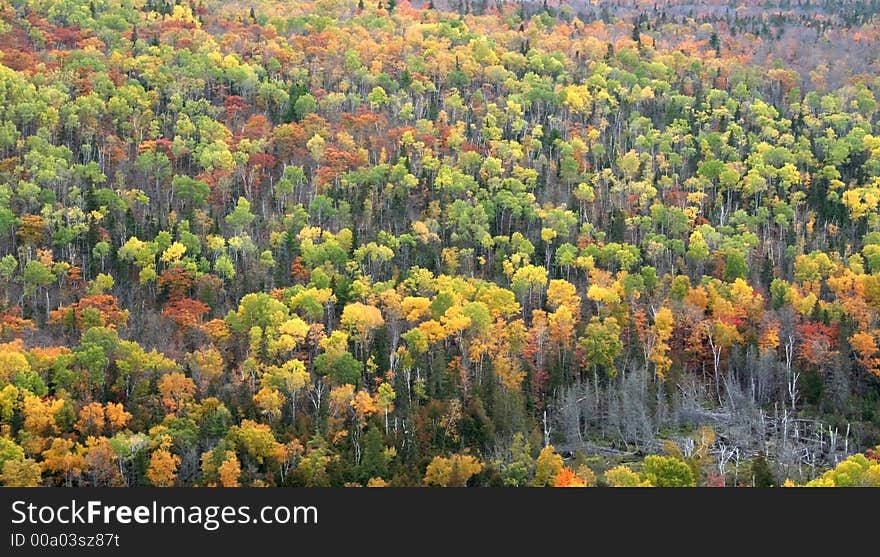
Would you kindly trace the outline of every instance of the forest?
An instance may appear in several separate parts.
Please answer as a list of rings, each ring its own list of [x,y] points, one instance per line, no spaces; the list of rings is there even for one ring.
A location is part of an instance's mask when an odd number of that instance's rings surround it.
[[[624,0],[608,1],[402,0],[10,0],[0,3],[0,483],[6,486],[281,486],[662,487],[880,486],[880,0]]]

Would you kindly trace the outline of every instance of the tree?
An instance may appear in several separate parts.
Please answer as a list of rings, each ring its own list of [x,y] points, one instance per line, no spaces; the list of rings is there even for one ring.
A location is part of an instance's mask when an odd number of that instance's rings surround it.
[[[315,162],[320,162],[322,159],[325,151],[326,143],[324,139],[321,135],[316,134],[305,144],[308,150]]]
[[[226,451],[226,458],[219,468],[219,476],[222,487],[239,487],[239,478],[241,474],[241,468],[236,454],[232,451]]]
[[[93,486],[126,486],[119,460],[119,456],[113,445],[107,437],[89,437],[85,443],[84,458],[87,475],[90,479]]]
[[[362,350],[366,347],[369,341],[372,331],[384,325],[385,321],[379,308],[372,306],[356,302],[345,306],[339,323],[353,334],[357,334],[359,339]]]
[[[252,420],[244,419],[240,424],[230,428],[227,436],[235,445],[239,453],[246,457],[253,463],[261,465],[270,460],[277,460],[282,453],[283,447],[275,438],[270,427]]]
[[[224,371],[224,361],[221,352],[212,346],[201,347],[198,351],[186,355],[184,359],[194,381],[201,391],[204,391],[208,384],[216,381],[220,379]]]
[[[61,438],[53,439],[49,448],[42,453],[43,457],[42,465],[44,469],[53,472],[62,478],[65,486],[69,487],[73,484],[74,480],[78,480],[81,475],[86,464],[82,454],[82,446],[75,443],[73,441]]]
[[[725,254],[725,261],[724,266],[725,280],[732,282],[738,278],[744,278],[747,276],[749,269],[745,256],[741,251],[733,249],[734,250],[728,250]]]
[[[29,458],[18,460],[9,460],[3,463],[2,469],[0,469],[0,481],[7,487],[35,487],[40,485],[41,481],[41,465],[34,460]]]
[[[188,176],[182,175],[178,175],[173,178],[172,183],[172,187],[178,196],[188,201],[190,207],[201,207],[206,203],[211,192],[209,184],[201,180],[194,179]]]
[[[637,473],[626,466],[620,465],[608,470],[605,474],[605,480],[610,487],[653,487],[649,480],[644,479]]]
[[[531,448],[525,437],[520,431],[514,434],[510,450],[511,454],[511,460],[504,468],[504,485],[512,487],[525,486],[531,474],[534,464],[534,460],[530,454]]]
[[[104,407],[104,414],[107,419],[107,423],[110,429],[117,431],[125,429],[125,427],[131,419],[131,412],[130,414],[120,402],[108,402]]]
[[[243,197],[239,197],[234,210],[226,216],[225,221],[239,233],[248,227],[253,222],[256,217],[251,212],[251,206],[249,201]]]
[[[315,360],[315,368],[317,373],[323,376],[329,376],[332,381],[335,385],[341,385],[348,384],[357,386],[360,382],[364,367],[362,363],[353,357],[349,352],[346,351],[336,356],[327,353],[319,355]]]
[[[683,461],[673,457],[656,455],[648,455],[644,461],[644,472],[646,480],[655,487],[696,487],[696,482],[690,467]]]
[[[615,360],[623,352],[623,344],[620,337],[621,329],[614,317],[608,317],[602,320],[594,316],[585,329],[583,335],[577,344],[584,354],[584,361],[593,368],[600,367],[604,368],[609,376],[614,377],[616,373]]]
[[[575,286],[567,281],[559,279],[555,279],[550,281],[547,291],[547,302],[548,306],[551,310],[555,310],[564,305],[573,316],[578,316],[580,312],[581,298],[579,297]]]
[[[268,367],[262,378],[263,384],[274,388],[286,394],[291,403],[291,415],[295,420],[296,410],[296,399],[298,394],[309,382],[310,376],[302,361],[296,359],[292,359],[279,366],[272,366]],[[358,369],[358,378],[360,377],[360,373]]]
[[[147,477],[154,486],[159,487],[172,487],[176,482],[177,478],[176,471],[181,461],[180,457],[173,454],[165,448],[159,448],[152,452],[150,459],[150,463],[146,473]]]
[[[711,321],[707,320],[703,322],[700,330],[707,340],[713,356],[713,368],[715,380],[716,394],[720,404],[721,400],[720,388],[721,382],[720,374],[722,354],[734,344],[742,341],[742,337],[734,324],[719,320]]]
[[[752,460],[750,468],[752,484],[755,487],[774,487],[777,483],[775,476],[764,454],[759,454]]]
[[[184,410],[187,403],[193,399],[195,392],[195,383],[188,377],[179,372],[174,372],[162,376],[159,380],[157,385],[161,399],[161,403],[167,412],[174,414],[178,414]]]
[[[469,480],[483,469],[482,463],[473,456],[466,454],[455,454],[448,457],[435,456],[428,465],[424,479],[425,485],[434,485],[442,487],[466,487]]]
[[[270,387],[263,387],[253,396],[253,400],[262,415],[266,416],[270,423],[275,421],[280,418],[285,400],[285,396],[275,389]]]
[[[709,44],[710,48],[714,49],[718,58],[721,54],[721,44],[717,32],[713,31],[710,36]]]
[[[581,466],[576,473],[568,467],[565,467],[558,473],[553,482],[553,487],[561,488],[568,487],[591,487],[595,485],[595,476],[590,469],[585,466]]]
[[[321,439],[316,439],[310,442],[309,452],[298,462],[297,471],[302,480],[303,484],[308,487],[324,487],[329,486],[329,477],[327,471],[327,467],[331,460],[326,451]]]
[[[83,437],[94,436],[98,436],[102,434],[105,428],[105,409],[100,403],[94,402],[85,406],[80,410],[79,419],[75,426]]]
[[[363,425],[369,416],[376,413],[379,409],[375,399],[365,390],[358,390],[350,403],[351,407],[353,408],[360,424]]]
[[[381,478],[388,475],[387,464],[395,453],[393,449],[387,449],[384,444],[381,432],[375,427],[370,427],[364,437],[364,448],[359,469],[360,473],[361,481],[365,482],[372,478]]]
[[[674,331],[674,316],[669,308],[663,307],[656,312],[653,325],[654,343],[650,353],[650,360],[655,366],[655,375],[661,379],[665,378],[671,366],[672,362],[668,355],[670,348],[668,343]]]
[[[55,282],[56,278],[51,269],[41,261],[31,260],[25,264],[22,275],[25,285],[25,295],[33,297],[36,305],[36,299],[39,289],[45,289],[46,305],[46,319],[49,320],[49,291],[45,288]]]
[[[870,373],[880,378],[880,350],[873,334],[865,332],[856,332],[849,340],[858,358],[859,363]]]
[[[384,89],[380,86],[375,86],[367,96],[367,99],[370,103],[372,109],[375,110],[383,106],[389,102],[389,98],[387,94]]]
[[[834,468],[825,472],[819,477],[807,483],[806,487],[880,487],[880,460],[867,458],[864,454],[856,454],[849,457]]]
[[[315,112],[317,105],[315,98],[310,93],[304,93],[294,101],[294,112],[297,121],[302,121],[307,116]]]
[[[385,420],[385,430],[386,436],[388,431],[388,414],[394,410],[394,401],[396,397],[396,392],[390,383],[384,382],[379,387],[377,391],[377,401],[379,408],[383,411]]]
[[[511,279],[511,289],[520,297],[525,313],[534,306],[534,298],[540,296],[548,280],[548,271],[543,267],[539,267],[532,265],[526,265],[516,270]]]
[[[4,437],[0,437],[0,470],[2,470],[3,465],[8,461],[18,460],[16,461],[24,460],[25,456],[24,450],[17,444],[13,441]]]
[[[556,453],[552,445],[547,445],[541,451],[536,461],[535,475],[532,484],[533,486],[538,487],[553,486],[556,478],[562,471],[564,467],[563,457]]]
[[[27,453],[41,452],[44,448],[47,441],[46,436],[56,435],[59,431],[56,417],[64,405],[64,401],[56,399],[34,396],[26,391],[22,393],[21,411],[24,417],[23,428],[34,445],[29,448],[22,438],[22,443]]]
[[[210,311],[210,306],[199,301],[186,298],[175,300],[175,301],[168,305],[163,312],[164,316],[172,318],[178,325],[183,330],[194,328],[202,323],[203,316]]]
[[[687,254],[688,258],[697,265],[697,269],[702,269],[701,265],[709,258],[710,250],[708,244],[705,240],[703,234],[698,230],[694,230],[691,234],[688,245]]]

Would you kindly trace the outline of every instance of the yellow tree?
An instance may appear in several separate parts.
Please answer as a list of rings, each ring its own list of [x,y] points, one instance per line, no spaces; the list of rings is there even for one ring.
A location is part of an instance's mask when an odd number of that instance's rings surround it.
[[[593,316],[590,322],[586,327],[583,335],[579,341],[579,346],[584,353],[585,363],[591,366],[595,372],[597,367],[604,367],[609,377],[614,377],[616,373],[615,361],[622,352],[623,344],[620,337],[621,333],[621,328],[616,319],[610,316],[601,321],[597,316]]]
[[[381,311],[377,307],[360,303],[361,302],[355,302],[345,306],[340,321],[341,325],[351,333],[356,333],[358,336],[362,360],[372,332],[385,324]]]
[[[354,410],[357,422],[353,431],[356,463],[360,464],[361,456],[360,435],[370,416],[378,412],[379,408],[377,400],[364,390],[359,390],[354,396],[349,404]]]
[[[663,380],[671,367],[672,361],[668,355],[670,348],[668,342],[673,333],[674,327],[674,318],[672,312],[666,307],[662,307],[654,315],[653,334],[655,340],[650,355],[650,360],[655,366],[654,370],[656,375],[659,379]]]
[[[296,416],[296,399],[301,390],[309,383],[310,377],[303,362],[297,359],[292,359],[279,366],[271,366],[267,368],[262,377],[262,382],[264,386],[268,386],[278,390],[285,394],[290,400],[292,421]]]
[[[103,433],[105,426],[105,410],[100,403],[92,402],[81,409],[79,413],[79,420],[76,422],[75,427],[83,437],[94,436],[98,436]]]
[[[590,285],[587,291],[587,298],[595,302],[600,310],[600,314],[605,315],[616,305],[620,303],[624,292],[620,282],[613,279],[610,272],[598,268],[594,268],[589,272],[590,280]]]
[[[178,372],[173,372],[162,376],[158,383],[158,388],[161,399],[161,403],[167,412],[173,414],[179,414],[185,407],[186,403],[192,401],[195,391],[195,385],[192,379]]]
[[[556,478],[564,468],[563,457],[556,453],[553,445],[546,445],[541,451],[536,461],[535,476],[533,482],[533,486],[538,487],[553,486]]]
[[[114,431],[119,431],[125,428],[132,417],[131,413],[127,412],[122,403],[114,403],[110,402],[105,405],[105,416],[110,428]]]
[[[0,472],[0,481],[7,487],[35,487],[39,485],[42,480],[40,464],[33,460],[34,459],[13,459],[5,461]]]
[[[370,416],[378,411],[379,408],[374,398],[365,390],[359,390],[350,402],[351,407],[353,408],[360,424],[363,425]]]
[[[221,485],[224,487],[239,487],[239,480],[241,473],[241,469],[239,461],[235,452],[233,451],[226,451],[226,458],[223,463],[219,466],[218,471]]]
[[[15,377],[20,374],[25,373],[31,370],[31,366],[26,357],[24,351],[23,341],[19,338],[14,341],[0,345],[0,381],[7,383],[12,383]]]
[[[179,457],[171,453],[167,448],[170,444],[170,438],[167,442],[163,442],[161,446],[152,452],[148,469],[146,473],[147,477],[154,486],[161,487],[172,487],[177,479],[176,472],[181,461]]]
[[[253,397],[253,401],[259,409],[261,414],[266,416],[271,423],[280,418],[285,400],[284,395],[277,390],[271,387],[262,387]]]
[[[859,363],[870,373],[880,378],[880,349],[877,344],[875,336],[876,332],[874,334],[867,332],[858,332],[850,337],[849,341],[857,355]]]
[[[43,451],[50,439],[59,432],[55,417],[58,412],[64,407],[64,401],[59,399],[43,398],[29,394],[25,391],[22,409],[23,409],[24,419],[21,445],[28,454],[36,454]]]
[[[876,456],[872,458],[860,453],[849,457],[834,468],[827,471],[821,476],[807,483],[805,487],[880,487],[880,461],[876,460]],[[868,450],[875,455],[877,451]],[[880,452],[880,446],[876,449]]]
[[[207,389],[210,383],[219,380],[223,373],[224,365],[222,355],[219,350],[212,346],[205,346],[194,352],[187,354],[184,359],[193,377],[199,388],[200,392],[204,393]]]
[[[388,432],[388,414],[394,410],[394,401],[396,397],[396,393],[392,385],[387,382],[383,382],[379,387],[377,393],[377,400],[379,408],[384,412],[385,430],[386,436]]]
[[[564,370],[566,366],[565,356],[571,348],[573,344],[575,336],[575,329],[577,322],[576,316],[572,314],[570,307],[567,305],[560,305],[556,310],[548,316],[548,324],[550,339],[557,347],[557,355],[561,366]]]
[[[482,471],[483,465],[477,458],[467,454],[455,454],[448,457],[436,456],[428,465],[424,479],[425,485],[434,485],[444,487],[466,487],[468,481],[475,475]]]
[[[43,457],[43,468],[60,475],[63,479],[66,486],[71,486],[74,479],[79,478],[86,464],[82,454],[82,447],[72,441],[62,438],[54,438],[49,448],[42,453]]]
[[[405,320],[412,323],[418,322],[423,318],[430,315],[430,308],[431,300],[425,297],[407,296],[400,301],[400,311]]]
[[[652,487],[651,483],[640,475],[625,465],[620,465],[605,472],[605,480],[608,485],[612,487]]]
[[[549,309],[554,310],[562,306],[567,307],[572,316],[576,318],[580,316],[581,299],[576,290],[576,287],[568,281],[560,279],[555,279],[550,281],[547,291],[547,302]]]
[[[548,273],[546,268],[528,264],[514,271],[511,278],[511,288],[522,301],[524,316],[530,313],[530,309],[540,304],[540,298],[547,284],[548,278]],[[537,303],[534,298],[538,298]]]

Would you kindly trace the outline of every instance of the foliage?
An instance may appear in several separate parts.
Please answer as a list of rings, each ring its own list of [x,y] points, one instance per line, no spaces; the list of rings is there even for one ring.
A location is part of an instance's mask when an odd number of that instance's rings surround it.
[[[880,407],[880,81],[873,70],[880,55],[877,2],[757,2],[660,5],[638,2],[550,3],[306,1],[247,5],[213,0],[178,6],[150,1],[139,10],[120,0],[21,1],[0,6],[0,473],[4,485],[160,486],[401,485],[611,486],[776,485],[785,478],[817,484],[872,484],[873,453],[851,454],[877,442]],[[814,465],[793,469],[792,453]],[[775,435],[758,439],[772,421]],[[665,456],[642,454],[663,445]]]

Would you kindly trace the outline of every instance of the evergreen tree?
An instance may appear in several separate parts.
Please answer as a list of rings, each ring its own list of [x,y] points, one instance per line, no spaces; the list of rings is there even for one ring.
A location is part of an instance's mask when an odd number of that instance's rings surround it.
[[[387,476],[387,456],[382,434],[379,429],[374,426],[369,428],[364,438],[364,448],[359,471],[360,480],[365,483],[371,478]]]
[[[750,469],[753,483],[755,487],[772,487],[778,484],[771,467],[763,453],[759,453],[752,461]]]

